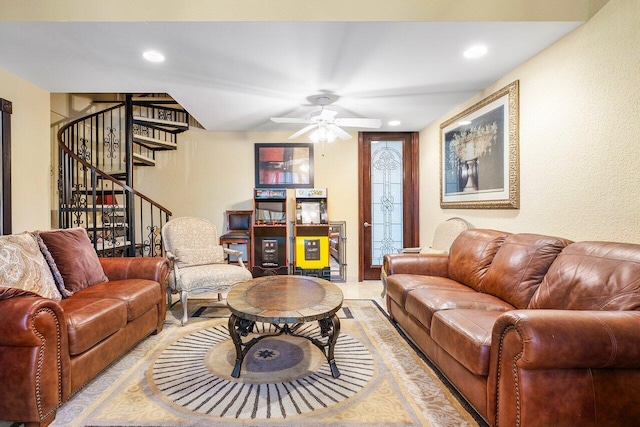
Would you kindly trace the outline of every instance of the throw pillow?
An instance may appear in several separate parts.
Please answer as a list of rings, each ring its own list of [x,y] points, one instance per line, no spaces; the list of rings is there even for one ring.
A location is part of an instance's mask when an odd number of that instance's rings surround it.
[[[36,241],[43,256],[50,270],[58,290],[64,299],[65,298],[70,296],[74,293],[65,288],[64,284],[64,280],[51,254],[39,234],[36,232],[31,234]]]
[[[48,266],[33,236],[28,233],[14,235],[0,236],[0,283],[4,286],[32,292],[42,297],[57,300],[62,299]]]
[[[177,258],[176,263],[179,268],[202,265],[224,263],[224,252],[222,246],[211,246],[213,247],[198,249],[194,249],[176,248],[175,253]]]
[[[92,285],[108,281],[97,255],[84,228],[73,228],[48,231],[42,231],[38,233],[44,242],[48,250],[51,254],[62,277],[66,289],[72,292],[78,291]]]

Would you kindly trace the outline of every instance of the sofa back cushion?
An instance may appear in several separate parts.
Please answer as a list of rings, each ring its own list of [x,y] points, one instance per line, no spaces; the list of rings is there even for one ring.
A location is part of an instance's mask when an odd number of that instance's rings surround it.
[[[526,308],[552,263],[561,251],[572,242],[565,239],[528,233],[508,235],[496,254],[481,284],[481,290],[497,297],[520,309]]]
[[[449,263],[449,278],[479,291],[481,282],[496,253],[501,246],[504,240],[510,233],[500,231],[483,229],[470,229],[462,232],[453,243],[450,250]]]
[[[70,292],[75,292],[95,284],[108,281],[95,250],[92,245],[84,228],[73,228],[48,231],[42,231],[38,233],[44,242],[55,262],[64,283],[64,287]]]
[[[542,309],[607,310],[611,311],[640,309],[640,245],[603,242],[577,242],[569,245],[561,252],[551,266],[529,304],[529,308]]]

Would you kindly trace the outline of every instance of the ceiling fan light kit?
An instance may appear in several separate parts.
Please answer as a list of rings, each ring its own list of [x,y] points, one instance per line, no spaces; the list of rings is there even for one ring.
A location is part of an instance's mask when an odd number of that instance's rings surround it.
[[[337,137],[337,135],[330,130],[324,125],[319,125],[316,130],[311,133],[309,137],[313,143],[330,142],[334,142]]]
[[[288,139],[295,139],[312,130],[314,131],[309,136],[312,142],[332,142],[337,138],[344,140],[352,138],[350,134],[342,129],[342,127],[369,128],[380,128],[381,124],[381,119],[353,118],[335,118],[338,112],[325,107],[339,98],[334,95],[325,95],[323,94],[307,98],[320,107],[320,109],[312,111],[307,119],[284,117],[275,117],[270,119],[274,122],[279,123],[305,124],[307,125],[295,133],[288,137]]]

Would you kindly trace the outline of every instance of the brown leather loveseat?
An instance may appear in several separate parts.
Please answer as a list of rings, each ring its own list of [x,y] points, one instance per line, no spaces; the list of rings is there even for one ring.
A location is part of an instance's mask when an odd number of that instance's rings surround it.
[[[565,239],[533,234],[513,234],[492,230],[473,229],[465,231],[454,241],[449,254],[390,254],[384,256],[384,268],[387,275],[387,306],[391,316],[489,424],[497,426],[516,426],[637,425],[640,417],[640,245],[603,242],[571,242]]]
[[[0,420],[24,422],[26,426],[47,426],[55,417],[57,408],[99,373],[149,334],[161,332],[165,320],[166,306],[164,286],[169,273],[169,264],[165,258],[98,258],[83,229],[72,229],[40,233],[53,258],[46,260],[54,274],[49,275],[43,260],[34,248],[27,234],[0,237],[0,284]],[[67,287],[61,289],[64,298],[51,297],[41,285],[55,276]],[[31,282],[36,291],[20,289],[26,282]],[[26,263],[28,269],[15,273],[17,265],[23,267]]]

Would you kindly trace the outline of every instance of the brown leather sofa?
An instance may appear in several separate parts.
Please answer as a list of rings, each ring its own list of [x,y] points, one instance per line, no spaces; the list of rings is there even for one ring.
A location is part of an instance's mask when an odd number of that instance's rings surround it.
[[[149,334],[161,332],[165,320],[166,306],[164,285],[170,270],[166,258],[101,258],[100,262],[109,281],[87,287],[60,301],[44,298],[30,292],[0,286],[0,379],[0,420],[24,422],[26,426],[47,426],[55,417],[57,408],[99,373]]]
[[[384,257],[384,268],[387,275],[387,307],[392,318],[489,424],[497,426],[570,426],[639,425],[640,415],[640,245],[602,242],[571,242],[565,239],[532,234],[513,234],[492,230],[473,229],[465,231],[454,241],[449,254],[389,254]]]

